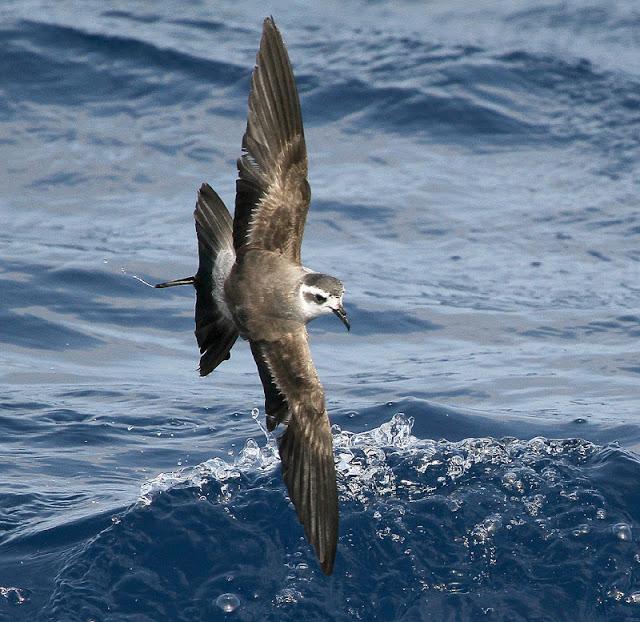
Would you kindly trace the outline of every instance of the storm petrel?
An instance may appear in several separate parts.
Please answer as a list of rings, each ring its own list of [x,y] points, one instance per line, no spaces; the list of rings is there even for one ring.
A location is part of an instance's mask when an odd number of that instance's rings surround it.
[[[271,431],[279,424],[287,425],[278,442],[283,478],[307,538],[314,548],[324,574],[332,574],[338,537],[338,501],[331,431],[323,390],[311,357],[306,323],[326,313],[333,313],[350,329],[343,303],[344,285],[336,278],[301,266],[301,244],[311,193],[307,178],[307,155],[298,93],[285,44],[272,18],[266,18],[249,93],[247,126],[242,141],[242,154],[237,163],[239,177],[236,182],[235,214],[233,220],[217,193],[207,184],[201,185],[194,214],[199,254],[198,272],[192,277],[161,283],[157,287],[191,284],[196,288],[195,333],[201,354],[200,375],[206,376],[228,357],[238,335],[249,341],[264,390],[267,427]]]

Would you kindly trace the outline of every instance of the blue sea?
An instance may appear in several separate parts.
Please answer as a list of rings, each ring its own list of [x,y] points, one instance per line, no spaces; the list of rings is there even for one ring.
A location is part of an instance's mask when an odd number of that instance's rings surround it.
[[[636,0],[339,1],[191,2],[4,0],[0,6],[0,620],[39,622],[389,621],[640,621],[640,9]],[[250,78],[264,17],[272,13],[287,43],[301,94],[313,197],[303,246],[304,264],[344,280],[351,333],[331,316],[310,325],[313,356],[326,391],[333,427],[341,512],[341,532],[334,574],[325,578],[305,540],[281,479],[275,438],[264,431],[263,393],[248,346],[239,342],[228,361],[207,378],[198,378],[192,289],[153,290],[144,284],[193,274],[198,260],[192,214],[198,185],[207,180],[232,207]]]

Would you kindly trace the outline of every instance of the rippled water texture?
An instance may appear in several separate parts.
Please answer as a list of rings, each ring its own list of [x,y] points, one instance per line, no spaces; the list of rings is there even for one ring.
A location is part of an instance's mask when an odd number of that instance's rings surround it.
[[[640,68],[640,13],[636,2],[486,2],[216,3],[7,1],[0,6],[0,616],[0,620],[131,622],[238,620],[640,620],[640,347]],[[334,432],[341,504],[341,534],[334,576],[322,576],[282,486],[274,439],[262,433],[260,384],[245,343],[209,378],[199,379],[192,323],[193,292],[152,290],[131,275],[153,282],[193,274],[197,256],[191,213],[198,185],[206,179],[231,207],[250,76],[264,16],[272,13],[286,38],[299,84],[309,153],[313,198],[304,244],[305,264],[344,279],[351,334],[332,318],[318,320],[311,329],[314,358],[327,392]]]

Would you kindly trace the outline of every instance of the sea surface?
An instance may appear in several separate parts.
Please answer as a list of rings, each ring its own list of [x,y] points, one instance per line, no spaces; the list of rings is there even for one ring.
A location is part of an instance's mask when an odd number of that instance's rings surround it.
[[[366,2],[362,0],[236,2],[4,0],[0,5],[0,620],[15,622],[179,622],[320,620],[547,621],[640,621],[640,7],[636,0]],[[313,355],[327,394],[339,480],[341,532],[334,575],[323,577],[282,485],[275,437],[264,433],[262,389],[246,343],[236,344],[231,359],[207,378],[198,378],[191,289],[154,290],[143,284],[194,274],[197,256],[192,214],[197,187],[207,180],[231,207],[245,119],[249,81],[264,17],[272,13],[287,42],[301,94],[313,197],[303,248],[305,264],[344,280],[351,333],[331,316],[310,326]]]

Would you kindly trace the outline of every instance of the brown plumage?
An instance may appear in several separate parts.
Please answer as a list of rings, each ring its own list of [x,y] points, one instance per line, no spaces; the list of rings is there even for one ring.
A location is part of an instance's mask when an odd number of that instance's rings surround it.
[[[323,390],[314,366],[308,344],[307,322],[324,313],[333,312],[350,328],[341,300],[345,289],[337,278],[312,272],[301,265],[301,243],[311,194],[307,178],[307,157],[299,99],[286,48],[272,18],[265,19],[261,41],[251,83],[247,125],[242,144],[233,223],[221,200],[207,184],[201,188],[195,212],[200,264],[196,276],[164,283],[160,287],[192,283],[196,288],[196,335],[202,354],[200,370],[205,376],[227,357],[238,335],[249,341],[264,390],[268,430],[272,430],[280,423],[288,425],[279,440],[283,478],[308,540],[314,548],[325,574],[333,572],[338,536],[338,501],[331,432]]]

